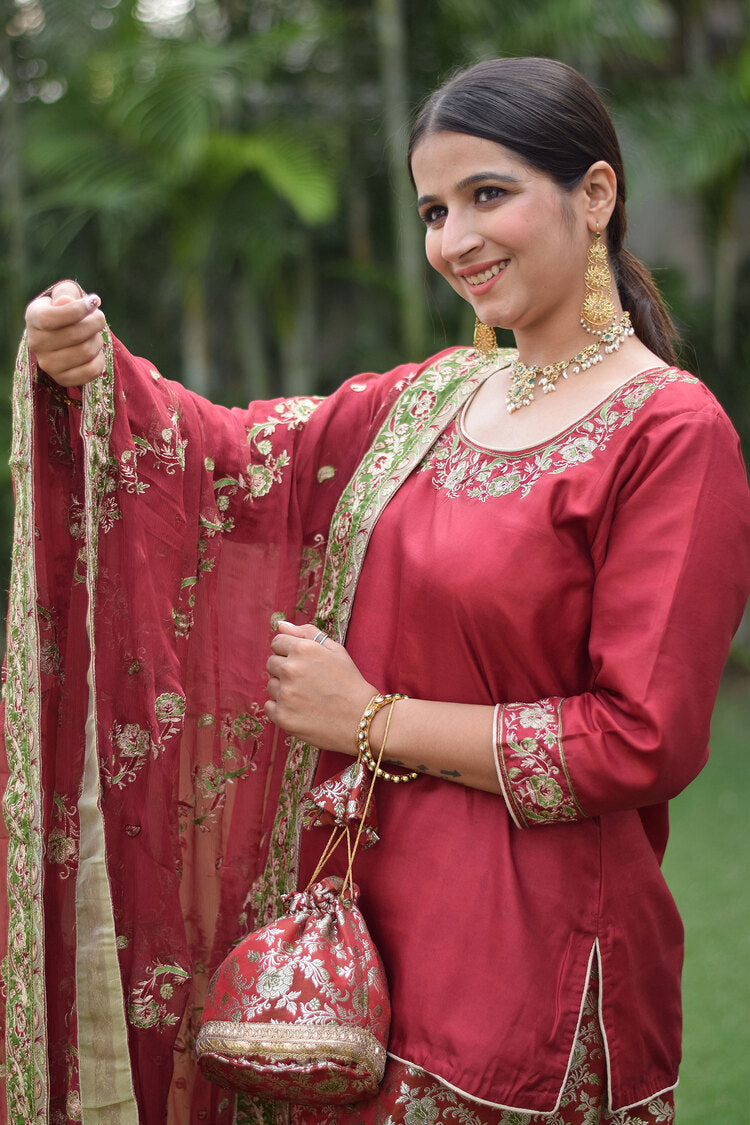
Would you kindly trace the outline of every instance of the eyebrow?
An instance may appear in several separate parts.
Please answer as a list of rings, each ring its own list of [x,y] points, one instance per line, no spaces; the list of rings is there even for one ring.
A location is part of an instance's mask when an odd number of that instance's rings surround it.
[[[500,180],[507,183],[518,184],[522,182],[519,178],[512,175],[493,171],[474,173],[460,181],[455,186],[456,190],[461,191],[478,183],[493,180]],[[420,197],[417,201],[417,207],[420,207],[429,202],[434,202],[438,197],[436,196],[427,195]]]

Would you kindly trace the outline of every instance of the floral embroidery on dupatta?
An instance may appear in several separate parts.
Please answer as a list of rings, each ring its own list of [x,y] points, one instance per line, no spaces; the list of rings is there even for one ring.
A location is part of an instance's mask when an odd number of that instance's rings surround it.
[[[535,823],[572,821],[585,816],[575,796],[567,769],[562,744],[560,712],[563,700],[548,700],[531,703],[516,703],[499,706],[496,710],[494,733],[497,773],[506,803],[517,827],[527,827]]]
[[[131,990],[127,1008],[129,1021],[132,1026],[140,1030],[173,1026],[179,1021],[180,1015],[170,1010],[169,1005],[175,994],[175,989],[185,984],[190,978],[190,974],[179,965],[156,962],[146,969],[146,977]],[[178,1004],[178,1011],[182,1007]]]
[[[64,680],[64,673],[61,667],[61,657],[58,639],[58,633],[56,612],[37,604],[37,610],[39,617],[40,634],[45,633],[44,637],[40,636],[39,657],[40,671],[44,674],[55,676],[61,684]]]
[[[56,793],[53,797],[52,825],[47,838],[47,858],[49,863],[60,867],[59,875],[61,879],[67,879],[76,869],[79,851],[79,830],[77,806],[74,798],[66,797]]]
[[[134,780],[151,755],[155,760],[164,749],[167,742],[181,733],[186,705],[185,697],[176,692],[167,692],[159,695],[154,702],[154,714],[159,727],[158,737],[154,738],[150,730],[133,722],[125,723],[114,722],[109,732],[109,739],[112,752],[112,761],[101,766],[102,777],[110,787],[122,788]]]
[[[636,414],[658,389],[678,381],[696,383],[696,378],[678,370],[670,369],[645,372],[618,390],[594,412],[544,446],[525,452],[504,453],[475,446],[463,432],[459,421],[448,427],[422,461],[418,471],[431,473],[435,488],[443,490],[452,498],[464,495],[483,502],[517,492],[523,498],[545,474],[558,475],[588,461],[605,449],[613,436],[621,429],[631,424]]]
[[[173,475],[179,469],[185,471],[185,450],[187,446],[187,439],[181,438],[179,409],[175,401],[170,416],[173,427],[165,427],[150,438],[133,434],[133,448],[124,450],[120,455],[119,470],[119,485],[127,492],[142,495],[150,486],[139,479],[137,469],[139,458],[150,452],[156,467],[164,469],[168,475]]]
[[[295,608],[297,613],[304,617],[312,616],[323,571],[326,544],[325,537],[319,533],[311,544],[303,546],[298,588]]]
[[[257,769],[255,758],[261,740],[269,722],[263,714],[259,703],[253,703],[250,711],[235,715],[225,714],[219,725],[221,744],[221,764],[210,762],[194,765],[191,774],[193,796],[179,800],[180,832],[185,831],[185,821],[191,819],[193,824],[202,831],[207,831],[225,806],[228,787]],[[210,713],[202,713],[197,720],[198,729],[216,726],[216,717]]]
[[[271,440],[278,428],[283,427],[290,431],[300,430],[323,400],[319,397],[285,399],[274,406],[274,415],[247,429],[247,444],[261,460],[251,460],[246,467],[245,473],[234,477],[225,477],[213,483],[216,496],[216,506],[221,516],[219,527],[215,529],[213,520],[208,526],[216,530],[231,532],[236,524],[233,517],[223,514],[228,511],[232,499],[238,494],[243,501],[252,501],[266,496],[274,485],[282,483],[284,471],[291,462],[291,455],[287,449],[277,450]]]

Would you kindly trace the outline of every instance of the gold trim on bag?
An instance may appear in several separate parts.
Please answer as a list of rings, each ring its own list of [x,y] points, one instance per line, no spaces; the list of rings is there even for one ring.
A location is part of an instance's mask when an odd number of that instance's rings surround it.
[[[336,1024],[312,1025],[299,1025],[278,1023],[237,1023],[226,1021],[208,1021],[202,1027],[196,1042],[196,1051],[199,1057],[209,1054],[237,1058],[253,1055],[264,1055],[272,1062],[281,1062],[293,1059],[316,1061],[329,1059],[335,1064],[340,1061],[352,1063],[365,1068],[380,1080],[385,1068],[386,1050],[370,1032],[363,1028],[347,1028]],[[330,1058],[335,1054],[337,1059]]]

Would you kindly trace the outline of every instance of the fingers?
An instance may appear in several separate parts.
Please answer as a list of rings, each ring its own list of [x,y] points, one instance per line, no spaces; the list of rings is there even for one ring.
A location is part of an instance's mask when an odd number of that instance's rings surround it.
[[[102,334],[97,334],[77,345],[49,351],[37,347],[32,349],[37,357],[39,365],[47,374],[62,386],[80,386],[92,381],[103,374],[106,366],[106,359]]]
[[[97,311],[101,303],[97,294],[83,294],[74,282],[62,282],[52,288],[51,294],[38,297],[26,307],[26,322],[29,329],[42,331],[63,329],[78,324]],[[104,325],[103,314],[96,314],[101,321],[100,328]]]
[[[279,622],[278,628],[279,632],[276,636],[284,636],[293,637],[302,640],[311,640],[320,645],[328,645],[329,648],[340,647],[335,641],[322,630],[317,627],[314,623],[309,623],[300,626],[283,620]]]
[[[270,678],[275,678],[279,683],[284,670],[284,663],[285,657],[280,655],[273,655],[266,661],[266,670]]]
[[[29,345],[43,371],[63,386],[79,386],[91,381],[103,373],[105,365],[103,330],[107,323],[99,307],[101,302],[97,294],[83,294],[76,282],[64,281],[53,287],[51,294],[38,298],[27,307],[26,318]]]
[[[70,300],[75,300],[85,297],[84,291],[77,282],[70,280],[65,280],[53,286],[50,294],[53,304],[60,303],[65,303]]]

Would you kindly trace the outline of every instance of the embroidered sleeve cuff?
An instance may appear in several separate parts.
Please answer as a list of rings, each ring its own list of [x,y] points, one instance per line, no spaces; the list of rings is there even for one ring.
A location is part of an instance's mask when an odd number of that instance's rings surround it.
[[[536,824],[566,822],[586,817],[574,793],[564,756],[561,731],[561,715],[562,699],[548,699],[533,703],[512,703],[498,706],[495,711],[494,734],[495,762],[500,786],[512,819],[519,829]]]

